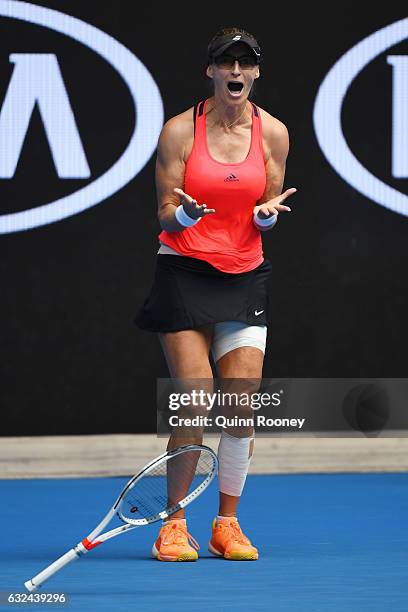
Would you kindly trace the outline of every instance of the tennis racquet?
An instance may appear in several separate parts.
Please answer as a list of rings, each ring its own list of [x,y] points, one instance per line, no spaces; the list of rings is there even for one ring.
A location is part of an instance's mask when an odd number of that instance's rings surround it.
[[[33,592],[58,571],[72,561],[81,557],[97,546],[111,538],[134,529],[166,518],[193,501],[208,487],[216,474],[217,466],[217,457],[213,450],[203,445],[185,445],[169,451],[158,457],[148,464],[126,484],[112,507],[103,519],[89,535],[34,577],[24,583],[29,592]],[[103,533],[102,532],[116,514],[124,524]]]

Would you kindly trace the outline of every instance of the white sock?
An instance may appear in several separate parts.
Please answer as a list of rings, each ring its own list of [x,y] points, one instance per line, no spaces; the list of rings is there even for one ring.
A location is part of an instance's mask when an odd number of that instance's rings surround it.
[[[169,518],[168,520],[164,520],[162,521],[162,525],[165,525],[169,523],[169,522],[178,521],[183,521],[186,525],[186,519],[184,518]]]
[[[233,521],[234,522],[238,522],[238,520],[236,516],[228,516],[228,517],[220,515],[217,515],[216,519],[217,523],[217,524],[223,519],[228,519]]]

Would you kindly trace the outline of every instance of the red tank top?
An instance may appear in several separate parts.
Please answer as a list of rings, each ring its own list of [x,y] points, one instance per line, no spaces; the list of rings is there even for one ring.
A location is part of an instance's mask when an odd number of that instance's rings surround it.
[[[262,129],[259,109],[252,103],[252,124],[250,149],[245,161],[237,163],[225,163],[217,161],[211,157],[207,144],[206,131],[206,101],[199,104],[195,118],[195,131],[193,149],[186,163],[183,191],[197,200],[198,204],[206,204],[208,208],[214,208],[216,212],[205,217],[192,227],[179,232],[162,231],[159,236],[159,240],[183,255],[207,261],[216,268],[226,273],[240,273],[252,270],[263,262],[262,242],[260,232],[253,224],[253,209],[264,192],[266,184],[265,162],[262,143]]]

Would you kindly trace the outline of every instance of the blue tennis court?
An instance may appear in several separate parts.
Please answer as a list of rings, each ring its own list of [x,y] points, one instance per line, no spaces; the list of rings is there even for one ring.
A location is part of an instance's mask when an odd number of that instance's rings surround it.
[[[239,515],[242,527],[260,551],[260,560],[256,562],[231,562],[215,558],[206,551],[212,520],[217,508],[217,487],[213,486],[188,508],[188,528],[201,545],[200,558],[197,563],[162,563],[150,558],[150,549],[158,529],[158,524],[136,530],[106,543],[63,570],[42,587],[42,592],[67,592],[71,598],[67,610],[104,610],[109,611],[190,609],[195,611],[222,610],[326,611],[406,611],[408,607],[408,473],[392,474],[329,474],[249,476]],[[107,510],[126,479],[106,478],[102,479],[42,480],[5,480],[1,482],[4,503],[1,510],[2,528],[2,552],[0,564],[3,591],[24,591],[24,582],[88,534]],[[51,606],[35,606],[36,609],[51,609]]]

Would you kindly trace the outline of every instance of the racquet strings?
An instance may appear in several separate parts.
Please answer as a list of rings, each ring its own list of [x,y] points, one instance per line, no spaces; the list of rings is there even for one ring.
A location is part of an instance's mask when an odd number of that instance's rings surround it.
[[[153,465],[132,488],[125,493],[120,506],[120,513],[124,519],[149,519],[164,511],[173,508],[182,500],[197,489],[213,470],[214,460],[210,453],[199,449],[186,451],[178,454],[168,456],[166,461]]]

